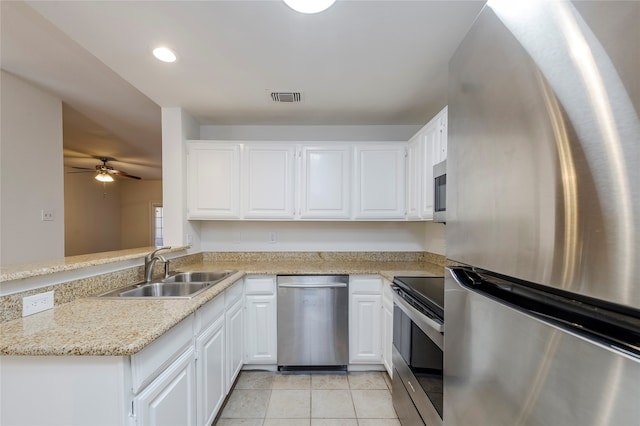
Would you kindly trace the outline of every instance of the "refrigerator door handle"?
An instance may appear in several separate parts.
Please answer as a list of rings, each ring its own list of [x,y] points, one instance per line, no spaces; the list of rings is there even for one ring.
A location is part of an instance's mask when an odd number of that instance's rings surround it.
[[[569,294],[551,293],[541,289],[531,283],[511,281],[487,271],[479,271],[466,267],[449,267],[449,271],[454,280],[463,288],[530,316],[538,320],[569,332],[577,334],[591,341],[596,342],[640,361],[640,315],[613,309],[610,305],[598,305],[577,299],[575,295]]]

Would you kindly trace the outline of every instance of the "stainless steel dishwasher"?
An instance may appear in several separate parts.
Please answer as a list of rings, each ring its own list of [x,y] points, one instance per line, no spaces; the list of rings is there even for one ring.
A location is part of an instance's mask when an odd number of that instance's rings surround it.
[[[281,275],[277,277],[278,293],[278,365],[280,370],[311,369],[329,368],[334,369],[346,369],[348,362],[348,275],[335,276],[317,275]]]

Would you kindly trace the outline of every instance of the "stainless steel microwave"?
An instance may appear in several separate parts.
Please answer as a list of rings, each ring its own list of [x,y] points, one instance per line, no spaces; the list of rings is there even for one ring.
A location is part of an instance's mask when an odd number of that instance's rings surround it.
[[[446,221],[446,160],[433,165],[434,187],[434,208],[433,221],[438,222],[445,223]]]

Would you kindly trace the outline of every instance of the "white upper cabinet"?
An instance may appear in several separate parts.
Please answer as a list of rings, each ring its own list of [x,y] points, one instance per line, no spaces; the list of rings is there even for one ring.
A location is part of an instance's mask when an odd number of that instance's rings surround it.
[[[422,133],[417,133],[409,142],[407,148],[407,167],[406,192],[407,214],[407,219],[421,219],[420,213],[422,198],[420,190],[422,186],[421,184],[424,171],[422,155],[424,148],[424,139]]]
[[[445,107],[408,142],[407,177],[406,195],[407,199],[407,219],[414,219],[433,220],[434,187],[433,166],[446,159],[447,147],[447,107]]]
[[[435,119],[438,132],[436,146],[435,145],[437,156],[435,159],[434,164],[446,160],[447,156],[447,147],[448,115],[448,107],[446,107],[436,115]]]
[[[235,219],[240,218],[240,159],[241,145],[234,143],[224,143],[190,142],[187,146],[187,195],[188,219]]]
[[[355,201],[354,206],[356,219],[404,219],[406,210],[405,201],[405,166],[406,144],[400,143],[390,143],[388,144],[378,144],[356,145],[355,150]]]
[[[242,155],[243,163],[243,192],[242,217],[250,219],[264,219],[269,218],[290,219],[294,218],[294,195],[295,161],[296,147],[290,144],[286,145],[281,145],[269,143],[260,143],[256,144],[246,144]]]
[[[350,215],[350,173],[351,147],[347,145],[315,145],[313,146],[303,146],[301,150],[301,176],[299,217],[306,219],[348,219]]]
[[[299,143],[204,141],[187,141],[187,201],[188,219],[308,220],[402,220],[406,219],[405,182],[406,142],[341,143],[335,142]]]

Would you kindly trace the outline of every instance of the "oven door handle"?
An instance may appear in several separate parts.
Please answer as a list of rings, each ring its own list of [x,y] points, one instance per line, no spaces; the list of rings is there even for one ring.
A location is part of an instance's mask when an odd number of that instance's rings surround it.
[[[426,333],[428,332],[423,329],[422,325],[427,327],[438,333],[444,333],[444,324],[434,320],[421,313],[409,304],[403,299],[399,296],[397,294],[394,298],[394,302],[415,322],[416,322],[421,329]]]

